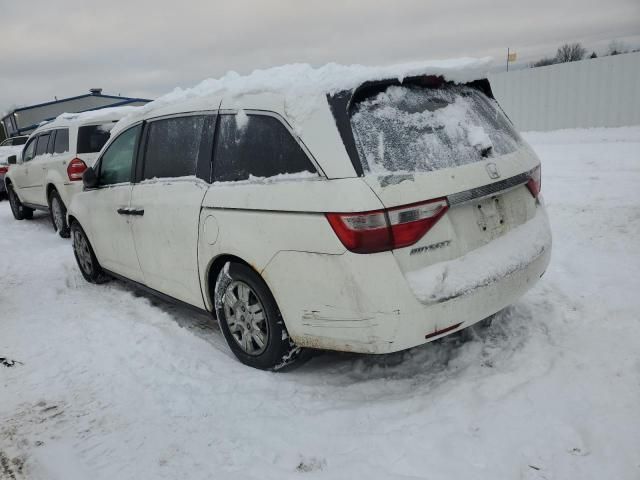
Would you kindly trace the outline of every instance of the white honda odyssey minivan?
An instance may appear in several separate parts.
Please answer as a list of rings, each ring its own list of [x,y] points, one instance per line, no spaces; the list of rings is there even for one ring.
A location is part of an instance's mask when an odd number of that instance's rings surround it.
[[[244,364],[263,369],[277,369],[295,362],[307,348],[378,354],[397,351],[424,344],[489,317],[521,297],[545,272],[551,253],[550,229],[540,193],[540,162],[496,103],[478,62],[470,60],[383,68],[328,66],[319,69],[298,65],[205,81],[193,90],[173,92],[118,122],[95,167],[84,173],[84,191],[73,198],[68,214],[76,258],[84,278],[98,283],[112,276],[133,282],[153,292],[215,314],[231,350]]]
[[[74,193],[82,189],[82,175],[85,169],[95,163],[98,153],[109,137],[111,128],[125,115],[133,112],[138,107],[113,107],[81,113],[63,113],[55,119],[40,126],[31,134],[23,149],[21,154],[9,158],[10,168],[4,179],[12,211],[16,220],[31,219],[34,210],[42,210],[50,213],[52,224],[61,237],[68,238],[70,234],[66,219],[66,210]]]

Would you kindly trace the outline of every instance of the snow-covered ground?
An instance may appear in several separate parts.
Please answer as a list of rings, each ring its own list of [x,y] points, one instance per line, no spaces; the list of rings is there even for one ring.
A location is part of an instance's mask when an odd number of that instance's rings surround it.
[[[0,365],[0,479],[281,479],[285,478],[398,479],[640,479],[640,127],[631,128],[564,131],[526,135],[543,160],[543,189],[555,234],[551,267],[537,286],[486,330],[476,330],[472,339],[450,338],[402,353],[383,357],[324,354],[294,372],[274,374],[251,370],[233,359],[218,330],[206,318],[137,294],[117,281],[103,286],[87,285],[76,268],[69,241],[58,238],[44,215],[32,221],[14,222],[7,201],[0,204],[0,357],[19,361],[11,368]]]

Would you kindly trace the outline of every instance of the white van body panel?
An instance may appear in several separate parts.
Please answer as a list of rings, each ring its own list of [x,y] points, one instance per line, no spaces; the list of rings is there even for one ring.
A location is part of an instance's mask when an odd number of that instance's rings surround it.
[[[326,98],[320,95],[306,116],[296,109],[294,123],[289,117],[295,107],[284,94],[250,93],[165,104],[131,120],[136,121],[195,111],[236,114],[242,110],[272,115],[284,122],[318,167],[318,175],[215,183],[199,182],[197,188],[186,180],[134,184],[130,207],[145,210],[144,216],[127,220],[137,252],[135,261],[131,249],[126,250],[127,260],[114,260],[122,246],[109,239],[108,230],[116,226],[98,206],[100,192],[84,192],[75,196],[68,211],[82,226],[91,225],[90,238],[99,261],[107,268],[172,297],[213,312],[212,294],[216,278],[210,270],[219,258],[238,259],[260,274],[275,298],[290,335],[298,346],[368,353],[386,353],[416,346],[484,319],[515,301],[542,276],[550,259],[551,235],[543,201],[530,193],[524,181],[469,201],[455,202],[429,232],[410,247],[362,255],[347,250],[330,225],[324,213],[370,212],[440,198],[452,199],[456,195],[526,174],[540,163],[526,143],[517,151],[459,167],[412,175],[358,176],[342,141]],[[459,266],[467,261],[471,265],[488,265],[486,276],[478,269],[470,272],[475,278],[466,278]],[[499,173],[499,178],[492,178],[487,169],[490,163]],[[121,273],[128,262],[132,272]],[[117,126],[118,133],[132,123]],[[118,229],[125,228],[120,217]]]
[[[386,353],[407,349],[438,338],[437,332],[456,326],[442,335],[467,327],[495,313],[514,302],[528,290],[543,274],[550,260],[551,248],[548,220],[543,207],[537,210],[538,221],[531,225],[538,231],[542,228],[542,240],[539,254],[531,256],[529,263],[518,264],[505,275],[488,280],[479,278],[477,284],[454,297],[443,301],[423,302],[417,297],[397,263],[393,251],[367,255],[349,253],[330,255],[296,251],[280,251],[261,274],[272,290],[287,322],[287,327],[296,344],[307,347],[366,353]],[[446,262],[442,262],[432,271],[424,274],[438,276]]]
[[[77,218],[82,218],[81,224],[89,239],[99,262],[104,268],[137,282],[143,282],[144,278],[140,265],[134,241],[132,226],[133,219],[118,214],[118,209],[131,208],[131,196],[132,188],[130,184],[123,184],[81,193],[72,198],[71,208]]]
[[[144,215],[130,218],[135,247],[145,285],[155,290],[166,293],[174,298],[200,308],[205,308],[201,291],[199,277],[196,273],[198,269],[198,239],[201,204],[208,187],[207,183],[195,178],[186,177],[182,179],[167,179],[147,180],[132,186],[131,208],[144,208]]]

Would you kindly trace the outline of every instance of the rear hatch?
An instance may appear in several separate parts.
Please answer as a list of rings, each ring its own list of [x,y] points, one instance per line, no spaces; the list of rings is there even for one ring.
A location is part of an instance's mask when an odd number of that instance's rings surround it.
[[[536,198],[539,181],[532,183],[532,178],[539,174],[539,160],[519,135],[493,98],[487,81],[463,85],[446,82],[440,78],[428,77],[411,82],[378,83],[362,88],[353,95],[348,110],[355,149],[365,181],[379,198],[386,209],[389,222],[409,222],[422,216],[433,216],[434,220],[425,233],[416,228],[415,238],[403,241],[405,246],[394,244],[393,253],[406,277],[437,263],[459,258],[489,243],[536,216]]]

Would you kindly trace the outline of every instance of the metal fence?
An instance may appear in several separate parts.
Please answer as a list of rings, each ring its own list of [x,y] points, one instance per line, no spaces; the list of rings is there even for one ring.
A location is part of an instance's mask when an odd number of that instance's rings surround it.
[[[505,111],[521,131],[545,131],[566,128],[601,127],[614,127],[640,124],[640,52],[579,61],[489,75],[493,93]]]

